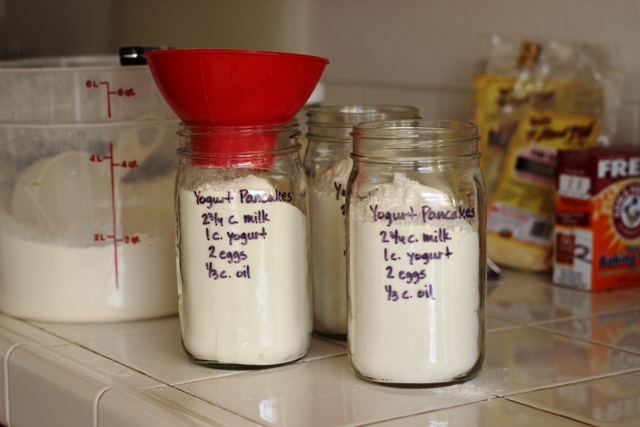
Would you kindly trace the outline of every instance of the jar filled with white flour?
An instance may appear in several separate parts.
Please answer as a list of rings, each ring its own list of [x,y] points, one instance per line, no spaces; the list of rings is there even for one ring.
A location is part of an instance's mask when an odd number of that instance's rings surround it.
[[[312,108],[308,113],[308,143],[304,164],[309,186],[310,206],[311,277],[312,277],[314,309],[314,329],[317,333],[339,339],[345,339],[347,332],[346,240],[345,207],[345,198],[348,179],[352,168],[352,161],[350,157],[352,149],[352,138],[350,134],[355,124],[376,120],[420,118],[418,108],[407,106],[366,105],[344,105]]]
[[[298,126],[295,120],[286,124],[239,127],[198,127],[182,125],[179,131],[181,160],[176,187],[178,292],[183,347],[193,361],[211,367],[235,369],[259,368],[292,362],[304,356],[308,350],[312,330],[311,293],[308,277],[307,213],[306,182],[299,154]]]
[[[359,377],[380,383],[428,386],[449,384],[468,380],[479,372],[484,356],[484,313],[486,281],[486,203],[483,179],[479,167],[478,137],[476,124],[439,120],[398,120],[364,123],[354,127],[353,169],[347,190],[348,245],[348,350],[352,366]]]

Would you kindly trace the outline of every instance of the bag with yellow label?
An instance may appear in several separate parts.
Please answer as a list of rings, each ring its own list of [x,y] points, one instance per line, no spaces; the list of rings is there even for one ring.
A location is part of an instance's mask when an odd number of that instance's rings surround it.
[[[546,271],[551,269],[552,241],[556,171],[556,153],[558,149],[580,149],[595,145],[608,145],[615,131],[618,75],[609,65],[603,52],[592,47],[566,45],[555,41],[543,43],[524,42],[516,43],[494,35],[485,58],[483,70],[474,77],[473,121],[478,124],[480,136],[481,166],[487,189],[489,204],[487,228],[488,256],[499,265],[533,271]]]

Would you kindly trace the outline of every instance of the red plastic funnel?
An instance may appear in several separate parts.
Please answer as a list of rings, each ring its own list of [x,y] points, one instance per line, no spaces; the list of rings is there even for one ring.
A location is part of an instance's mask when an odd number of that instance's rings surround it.
[[[210,49],[172,49],[151,51],[144,53],[157,86],[171,108],[184,123],[191,126],[248,126],[288,122],[295,116],[311,95],[329,61],[323,58],[314,56],[276,52]]]
[[[144,53],[156,84],[166,101],[186,126],[241,127],[267,125],[289,122],[308,100],[317,84],[328,61],[322,57],[275,52],[208,49],[172,49],[168,50],[155,50]],[[193,164],[200,166],[234,166],[233,153],[270,150],[275,148],[277,134],[233,138],[228,135],[194,140],[191,149],[198,152],[213,154],[204,160],[194,160]],[[269,166],[270,161],[255,162],[254,167],[264,168]]]

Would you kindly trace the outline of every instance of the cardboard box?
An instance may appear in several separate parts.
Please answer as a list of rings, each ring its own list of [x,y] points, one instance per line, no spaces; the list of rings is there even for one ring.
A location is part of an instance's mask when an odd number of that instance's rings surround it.
[[[553,269],[553,279],[554,283],[592,291],[596,291],[640,284],[640,148],[611,148],[599,147],[582,150],[559,150],[558,157],[555,209]]]

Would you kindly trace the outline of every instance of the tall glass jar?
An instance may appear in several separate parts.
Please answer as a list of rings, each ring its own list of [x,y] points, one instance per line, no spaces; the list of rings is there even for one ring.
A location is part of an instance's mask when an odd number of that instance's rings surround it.
[[[179,309],[183,347],[194,362],[213,367],[236,369],[260,368],[292,362],[304,356],[308,349],[312,332],[311,291],[308,279],[308,259],[306,182],[299,154],[298,125],[295,120],[286,124],[246,127],[194,127],[181,125],[179,132],[181,160],[176,183],[177,251]]]
[[[311,269],[314,303],[314,329],[317,333],[339,339],[345,339],[347,332],[346,240],[345,209],[345,198],[347,183],[352,167],[351,153],[352,149],[352,138],[350,134],[355,124],[375,120],[420,118],[418,108],[407,106],[368,105],[345,105],[313,108],[308,113],[308,144],[304,162],[310,194]]]
[[[484,184],[479,165],[477,125],[470,123],[433,120],[399,120],[364,123],[354,127],[353,169],[347,191],[348,245],[348,351],[353,369],[362,378],[381,383],[430,386],[466,381],[479,372],[484,356],[484,327],[486,276],[486,205]]]

